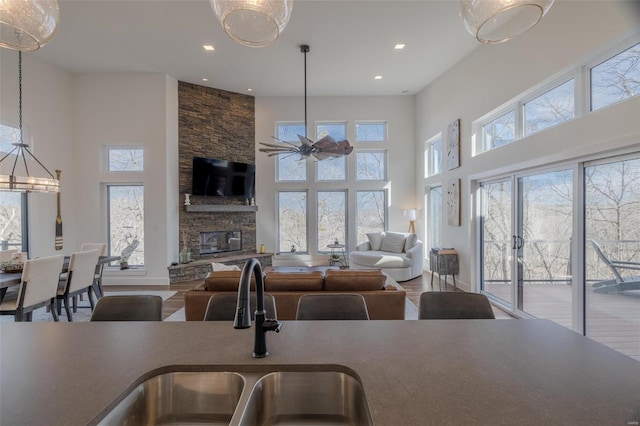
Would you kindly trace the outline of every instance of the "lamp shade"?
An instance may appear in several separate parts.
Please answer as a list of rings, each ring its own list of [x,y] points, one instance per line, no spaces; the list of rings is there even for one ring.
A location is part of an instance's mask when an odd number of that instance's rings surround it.
[[[0,0],[0,46],[7,48],[24,51],[31,51],[39,49],[52,39],[57,29],[59,16],[58,0]]]
[[[264,47],[275,41],[286,26],[290,18],[292,9],[292,0],[210,0],[213,9],[227,34],[234,40],[243,45],[251,47]]]
[[[408,218],[409,221],[415,221],[417,216],[416,215],[416,209],[410,209],[404,211],[404,215]]]
[[[496,44],[515,38],[534,26],[548,11],[555,0],[462,0],[460,4],[460,15],[468,32],[474,36],[479,42],[490,44]]]

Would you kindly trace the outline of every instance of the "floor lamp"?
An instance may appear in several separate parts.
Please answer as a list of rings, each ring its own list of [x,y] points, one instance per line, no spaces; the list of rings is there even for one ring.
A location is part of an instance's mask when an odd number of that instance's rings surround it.
[[[409,221],[409,228],[408,232],[410,233],[414,233],[415,234],[416,209],[409,209],[411,210],[406,210],[404,211],[404,215],[408,217]]]

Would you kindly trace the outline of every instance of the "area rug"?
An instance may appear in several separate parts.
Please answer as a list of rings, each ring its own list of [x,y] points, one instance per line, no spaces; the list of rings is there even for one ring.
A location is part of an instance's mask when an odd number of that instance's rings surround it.
[[[120,295],[156,295],[161,297],[164,301],[176,294],[176,291],[113,291],[105,290],[105,296]],[[73,318],[73,322],[88,322],[91,316],[91,310],[86,299],[86,297],[84,301],[79,303],[78,312],[72,314]],[[44,307],[34,311],[33,313],[32,322],[54,322],[51,313],[46,311]],[[0,323],[9,323],[14,322],[14,316],[0,316]],[[68,322],[64,309],[62,309],[62,313],[59,316],[60,322]]]

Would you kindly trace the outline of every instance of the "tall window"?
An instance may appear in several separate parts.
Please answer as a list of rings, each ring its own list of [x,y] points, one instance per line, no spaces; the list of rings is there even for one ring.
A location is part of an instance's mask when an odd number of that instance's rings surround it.
[[[27,212],[27,196],[25,193],[13,192],[0,192],[0,249],[4,250],[9,249],[16,249],[26,252],[28,251]],[[14,148],[13,143],[19,143],[20,139],[20,132],[18,128],[0,124],[0,156],[6,155]]]
[[[571,119],[575,118],[575,97],[574,93],[575,81],[576,80],[572,79],[564,83],[524,104],[524,134],[526,136]]]
[[[434,176],[441,173],[442,169],[442,139],[440,134],[426,142],[425,157],[425,178],[427,177]]]
[[[343,244],[346,242],[346,191],[319,191],[317,194],[317,221],[318,225],[317,246],[318,253],[330,251],[327,247],[328,244],[334,244],[336,240]]]
[[[278,220],[279,232],[278,253],[291,252],[308,252],[308,247],[307,238],[308,234],[307,223],[307,213],[308,209],[307,202],[307,191],[283,191],[278,193]]]
[[[376,190],[374,191],[357,191],[356,198],[356,215],[357,237],[358,245],[367,241],[366,233],[384,231],[386,228],[386,194],[384,190]]]
[[[442,215],[443,209],[442,186],[435,186],[428,189],[427,199],[428,207],[424,210],[428,212],[427,223],[427,229],[428,233],[426,241],[428,241],[430,247],[442,247],[442,222],[443,218]]]
[[[307,162],[303,159],[301,160],[298,154],[289,153],[287,154],[280,154],[277,156],[276,171],[276,181],[305,181],[307,178]],[[276,124],[276,137],[281,141],[299,144],[300,142],[298,135],[305,136],[305,130],[304,123],[294,122],[296,123],[285,123],[281,122]]]
[[[127,259],[130,266],[144,266],[144,188],[142,184],[128,185],[109,185],[107,188],[108,220],[108,246],[110,255],[117,255]]]
[[[636,95],[640,94],[640,43],[618,54],[596,66],[590,69],[591,91],[591,110],[596,110]]]

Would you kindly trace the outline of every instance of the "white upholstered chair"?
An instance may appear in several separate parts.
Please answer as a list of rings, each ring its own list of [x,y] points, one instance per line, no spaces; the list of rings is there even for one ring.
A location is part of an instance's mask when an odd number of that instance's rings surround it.
[[[64,260],[64,256],[60,255],[55,256],[27,260],[24,265],[21,282],[18,292],[7,294],[0,305],[0,315],[14,315],[16,321],[31,321],[33,310],[49,305],[54,321],[59,321],[55,309],[55,302],[58,283]]]
[[[64,302],[65,311],[69,322],[73,322],[70,306],[70,298],[73,298],[73,312],[77,312],[76,296],[87,292],[92,311],[94,304],[91,292],[94,284],[96,267],[99,255],[99,250],[91,250],[72,253],[70,260],[66,277],[61,281],[57,291],[58,311],[60,313],[60,303]]]
[[[96,263],[95,269],[95,273],[94,280],[96,297],[102,297],[103,293],[102,284],[102,279],[104,264],[97,265]],[[107,252],[107,243],[83,243],[81,246],[81,251],[98,250],[99,252],[99,256],[106,256]]]

